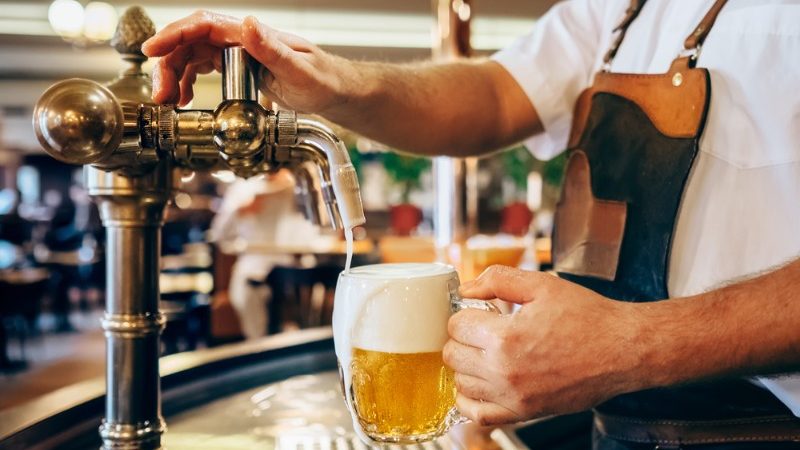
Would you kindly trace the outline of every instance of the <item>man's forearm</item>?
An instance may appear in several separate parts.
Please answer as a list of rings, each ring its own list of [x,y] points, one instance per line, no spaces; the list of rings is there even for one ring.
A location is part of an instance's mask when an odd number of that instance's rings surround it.
[[[324,114],[327,118],[367,136],[402,150],[423,154],[463,156],[476,155],[512,144],[531,134],[541,131],[541,125],[534,109],[516,82],[500,65],[489,61],[467,61],[444,64],[418,64],[400,65],[341,61],[347,67],[343,72],[341,101]]]
[[[800,260],[772,272],[704,294],[693,297],[639,305],[642,366],[638,377],[643,384],[637,388],[657,387],[722,376],[763,374],[790,371],[800,369]]]
[[[509,145],[541,130],[540,121],[526,94],[507,71],[497,63],[485,60],[456,62],[442,65],[428,64],[404,65],[356,62],[330,54],[300,37],[274,29],[250,16],[243,20],[206,11],[199,11],[169,25],[143,44],[142,51],[150,57],[161,57],[154,71],[154,102],[187,104],[193,97],[192,84],[198,73],[205,73],[220,65],[215,58],[221,49],[237,43],[242,44],[249,54],[268,69],[260,83],[260,90],[285,107],[307,113],[315,113],[396,148],[429,155],[446,154],[460,156],[474,155]]]

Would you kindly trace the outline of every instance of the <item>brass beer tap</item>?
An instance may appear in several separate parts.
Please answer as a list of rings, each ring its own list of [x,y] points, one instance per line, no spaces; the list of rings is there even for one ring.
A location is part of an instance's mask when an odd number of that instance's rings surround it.
[[[165,209],[180,180],[174,173],[178,169],[207,170],[227,168],[240,177],[248,177],[285,167],[300,175],[300,187],[309,203],[308,214],[336,228],[351,228],[365,223],[357,177],[343,142],[325,124],[298,117],[294,111],[273,111],[258,104],[257,78],[264,70],[240,46],[223,49],[223,102],[214,110],[179,109],[172,105],[156,105],[151,102],[152,83],[141,67],[146,58],[141,52],[141,44],[155,32],[154,26],[141,8],[131,7],[122,16],[112,43],[129,66],[106,86],[84,79],[69,79],[52,85],[37,102],[33,116],[34,132],[45,151],[61,162],[84,165],[87,189],[99,208],[107,234],[106,272],[108,277],[106,311],[102,322],[107,342],[107,389],[105,418],[99,429],[104,449],[160,449],[165,428],[161,414],[158,360],[160,349],[159,336],[165,322],[158,309],[161,228]]]
[[[343,143],[327,126],[312,120],[298,119],[294,110],[269,111],[258,103],[253,73],[258,70],[242,47],[230,47],[223,50],[223,102],[214,110],[181,110],[173,106],[120,101],[106,88],[89,80],[71,79],[57,83],[43,94],[34,111],[34,126],[38,139],[46,151],[57,159],[72,164],[88,164],[104,169],[146,170],[160,160],[169,160],[178,166],[192,169],[215,167],[220,161],[238,176],[247,177],[284,167],[291,167],[308,158],[327,170],[323,176],[330,182],[334,195],[328,196],[329,212],[342,214],[342,218],[332,217],[330,222],[350,227],[364,223],[356,174]]]

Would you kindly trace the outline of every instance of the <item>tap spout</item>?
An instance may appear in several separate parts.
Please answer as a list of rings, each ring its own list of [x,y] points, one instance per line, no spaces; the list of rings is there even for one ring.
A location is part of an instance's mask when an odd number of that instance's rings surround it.
[[[330,227],[336,230],[341,229],[341,222],[334,198],[332,203],[328,200],[333,198],[332,189],[329,183],[324,187],[326,182],[320,177],[320,167],[310,161],[307,161],[294,165],[292,170],[296,180],[295,194],[298,208],[302,211],[305,217],[317,226]],[[332,192],[328,195],[323,193],[327,191]]]
[[[336,204],[340,214],[342,226],[346,229],[350,229],[365,223],[365,218],[357,175],[344,143],[340,140],[330,128],[321,123],[308,119],[297,119],[297,145],[323,151],[329,167],[329,173]]]
[[[342,218],[331,177],[331,170],[327,154],[323,146],[316,141],[308,140],[302,140],[291,148],[289,158],[291,162],[304,172],[306,176],[312,178],[310,187],[315,190],[318,196],[314,198],[317,202],[321,199],[326,209],[330,224],[334,230],[342,229],[343,223]],[[320,225],[328,225],[327,221],[320,220]],[[309,168],[309,165],[315,167],[315,171]],[[309,196],[314,194],[308,192]],[[322,215],[319,214],[321,220]],[[304,174],[297,174],[303,176]]]

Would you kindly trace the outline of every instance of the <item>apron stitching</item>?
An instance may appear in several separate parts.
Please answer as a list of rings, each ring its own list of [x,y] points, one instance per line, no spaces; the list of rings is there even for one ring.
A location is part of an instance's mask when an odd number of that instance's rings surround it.
[[[661,425],[682,426],[686,425],[697,426],[720,425],[736,425],[753,424],[793,422],[798,419],[787,417],[765,418],[758,419],[758,418],[749,419],[745,418],[741,419],[719,420],[709,421],[672,421],[646,420],[608,416],[616,421],[622,421],[630,423],[646,425]]]
[[[790,435],[747,436],[739,437],[727,437],[694,439],[650,439],[633,437],[623,434],[600,432],[604,435],[613,439],[639,443],[649,444],[688,445],[698,444],[747,442],[751,443],[756,442],[771,442],[794,441],[800,440],[800,434]]]

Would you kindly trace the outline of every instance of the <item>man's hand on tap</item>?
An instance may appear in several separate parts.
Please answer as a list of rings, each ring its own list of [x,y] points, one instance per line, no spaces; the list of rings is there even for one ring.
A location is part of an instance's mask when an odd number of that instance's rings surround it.
[[[457,61],[446,63],[389,64],[352,61],[328,53],[300,37],[271,28],[252,17],[241,19],[205,11],[199,11],[169,25],[143,44],[142,51],[148,56],[161,58],[154,71],[154,102],[186,105],[193,97],[192,85],[197,75],[220,69],[221,48],[240,44],[268,70],[260,83],[262,91],[283,106],[305,113],[315,113],[369,137],[400,149],[422,154],[463,156],[476,155],[509,145],[542,130],[541,121],[526,94],[509,73],[497,63],[486,60]]]
[[[336,85],[343,77],[336,72],[347,67],[334,61],[338,58],[325,52],[300,37],[273,29],[251,16],[243,20],[229,16],[205,11],[198,11],[193,14],[170,24],[143,44],[142,50],[147,56],[161,57],[154,70],[154,101],[158,103],[174,103],[185,105],[194,98],[193,85],[198,74],[204,74],[221,69],[221,48],[242,44],[248,53],[268,69],[265,79],[260,80],[260,88],[266,95],[287,107],[303,112],[325,113],[335,102],[341,89]]]

